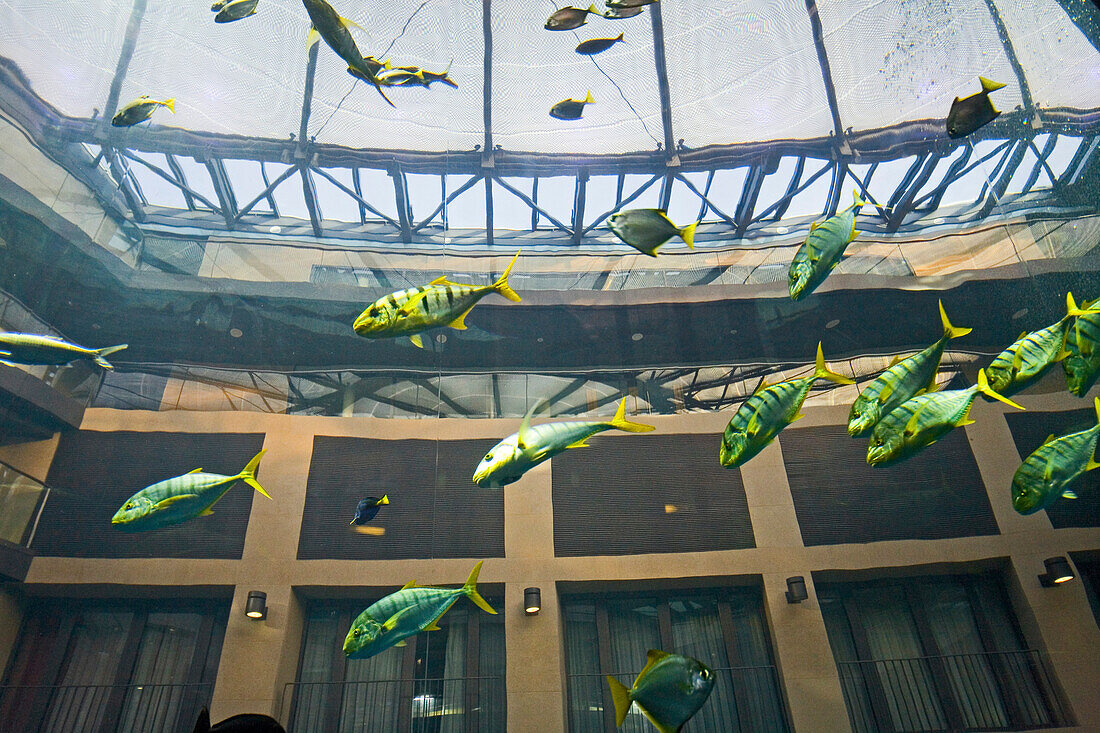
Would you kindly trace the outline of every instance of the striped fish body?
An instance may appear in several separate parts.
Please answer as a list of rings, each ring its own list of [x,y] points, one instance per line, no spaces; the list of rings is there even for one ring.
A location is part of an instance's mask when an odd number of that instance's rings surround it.
[[[225,494],[241,477],[210,473],[194,472],[156,483],[134,494],[119,513],[123,513],[128,505],[134,505],[133,510],[145,508],[144,514],[124,522],[112,522],[117,528],[127,531],[143,531],[157,529],[179,523],[197,517],[205,512]],[[176,499],[166,505],[161,503],[170,499]]]
[[[938,341],[918,353],[899,361],[881,374],[862,391],[853,404],[849,417],[848,432],[851,437],[866,435],[880,419],[919,393],[933,386],[943,352],[950,336],[946,335]]]
[[[866,461],[871,465],[885,465],[899,461],[912,455],[934,443],[957,426],[969,424],[967,417],[970,408],[978,393],[978,385],[966,389],[927,393],[911,398],[883,417],[873,428]]]
[[[839,263],[846,248],[856,235],[854,223],[859,202],[812,228],[805,242],[799,247],[789,268],[788,277],[789,294],[792,299],[796,301],[813,292]]]
[[[7,352],[6,356],[0,353],[0,359],[31,365],[61,365],[80,358],[91,358],[96,352],[58,338],[44,335],[15,333],[2,333],[0,337],[0,352]]]
[[[765,447],[789,424],[800,417],[799,412],[816,378],[810,377],[783,381],[764,388],[752,395],[741,405],[728,424],[723,434],[719,457],[722,465],[728,468],[742,465],[755,456]]]
[[[466,592],[461,588],[410,587],[400,590],[381,599],[362,612],[354,621],[352,628],[367,626],[374,622],[381,626],[400,613],[393,628],[381,632],[373,642],[350,654],[348,658],[365,658],[373,656],[426,629],[445,613]]]
[[[1100,314],[1091,313],[1076,317],[1068,330],[1065,348],[1069,355],[1062,362],[1066,377],[1067,389],[1076,396],[1084,396],[1100,376]],[[1094,307],[1098,303],[1094,301],[1085,307]]]
[[[1067,486],[1087,470],[1097,467],[1094,456],[1100,431],[1100,424],[1089,429],[1049,440],[1028,456],[1014,474],[1012,485],[1013,506],[1018,513],[1025,515],[1047,508],[1067,492]],[[1069,496],[1076,496],[1069,491]]]
[[[1005,396],[1010,396],[1028,387],[1036,381],[1056,362],[1062,357],[1069,322],[1067,318],[1044,329],[1025,334],[997,356],[986,369],[991,387],[997,392]]]
[[[428,285],[398,291],[376,301],[358,318],[353,327],[358,334],[370,338],[381,338],[415,334],[428,329],[458,323],[465,327],[461,319],[479,301],[494,290],[493,286],[478,286],[455,284],[441,278]]]
[[[525,448],[518,447],[519,433],[513,433],[504,439],[490,450],[475,473],[475,483],[484,488],[499,488],[519,480],[527,471],[571,447],[581,447],[589,437],[615,427],[611,422],[565,421],[531,426],[527,428]],[[482,466],[490,467],[490,471],[481,480],[477,480],[482,471]]]

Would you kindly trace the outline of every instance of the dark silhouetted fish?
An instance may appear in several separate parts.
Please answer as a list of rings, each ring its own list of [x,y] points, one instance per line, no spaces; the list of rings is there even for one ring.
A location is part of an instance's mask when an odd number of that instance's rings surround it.
[[[588,14],[600,14],[596,9],[594,5],[590,5],[588,8],[584,9],[569,7],[562,8],[556,11],[549,16],[544,26],[546,30],[562,31],[575,29],[585,24],[586,20]]]
[[[263,714],[242,714],[233,716],[211,726],[208,710],[204,707],[200,713],[194,729],[194,733],[286,733],[284,728],[275,719]]]
[[[550,116],[564,120],[573,120],[580,119],[582,115],[584,106],[594,102],[590,92],[588,92],[583,100],[566,99],[555,104],[549,111]]]
[[[587,40],[580,43],[575,50],[578,54],[587,55],[594,55],[606,50],[618,42],[622,42],[624,34],[620,33],[616,38],[599,38]]]
[[[174,98],[161,101],[156,100],[144,95],[124,106],[112,118],[111,125],[118,127],[125,127],[132,126],[149,119],[158,106],[164,106],[174,113]]]
[[[619,9],[628,9],[639,8],[656,3],[659,0],[609,0],[605,3],[608,8]]]
[[[252,15],[256,14],[256,7],[259,0],[234,0],[224,5],[217,14],[213,20],[217,23],[226,23],[236,21]]]
[[[365,524],[374,518],[382,506],[389,504],[388,496],[385,495],[379,499],[375,497],[368,497],[360,501],[357,507],[355,515],[350,525],[361,525]]]
[[[613,8],[609,7],[603,14],[603,18],[614,20],[624,19],[634,17],[642,13],[645,7],[623,8]]]
[[[992,81],[983,77],[979,77],[983,90],[964,99],[955,98],[953,102],[946,121],[946,128],[950,138],[955,139],[967,136],[995,119],[1000,113],[993,105],[989,97],[990,92],[1003,88],[1005,84]]]
[[[360,72],[362,76],[356,75],[371,82],[379,93],[388,104],[394,106],[386,96],[381,87],[374,79],[378,69],[361,54],[348,28],[357,24],[340,16],[332,6],[324,0],[302,0],[313,26],[307,37],[307,46],[311,46],[321,39],[352,68]]]

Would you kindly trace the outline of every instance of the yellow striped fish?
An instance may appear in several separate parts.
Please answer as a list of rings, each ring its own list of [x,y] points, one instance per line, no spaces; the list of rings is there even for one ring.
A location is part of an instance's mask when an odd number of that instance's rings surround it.
[[[479,286],[451,283],[445,276],[438,278],[427,285],[395,292],[377,300],[360,314],[352,326],[356,333],[367,338],[383,338],[407,335],[415,346],[423,348],[420,332],[429,329],[444,326],[462,330],[466,328],[464,318],[481,299],[491,293],[497,293],[515,302],[520,302],[522,298],[508,285],[507,278],[519,254],[518,250],[501,277],[490,286]]]
[[[1026,388],[1039,379],[1048,368],[1068,356],[1065,346],[1069,324],[1074,317],[1100,312],[1100,308],[1083,310],[1078,308],[1071,293],[1067,293],[1066,300],[1067,314],[1058,322],[1046,328],[1034,332],[1022,334],[1020,338],[998,355],[986,369],[990,386],[1001,395],[1010,396]]]
[[[1069,355],[1062,361],[1068,391],[1079,397],[1084,397],[1100,375],[1100,313],[1078,317],[1068,330],[1065,348]],[[1084,304],[1085,308],[1092,308],[1100,304],[1100,299]]]
[[[789,268],[788,277],[789,294],[792,300],[798,300],[814,291],[840,262],[846,248],[856,236],[855,217],[860,207],[868,203],[861,199],[857,191],[853,191],[854,201],[852,205],[821,223],[814,222],[807,238],[797,251]]]

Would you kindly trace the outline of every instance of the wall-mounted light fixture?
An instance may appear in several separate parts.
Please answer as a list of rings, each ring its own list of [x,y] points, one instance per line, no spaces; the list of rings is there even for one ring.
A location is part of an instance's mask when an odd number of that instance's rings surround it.
[[[249,591],[247,598],[245,610],[245,615],[252,619],[261,620],[266,619],[267,614],[266,597],[266,593],[259,591]]]
[[[541,592],[539,587],[529,587],[524,589],[524,610],[527,615],[537,615],[541,609]]]
[[[1044,565],[1046,569],[1046,573],[1038,575],[1038,579],[1043,587],[1052,587],[1057,584],[1061,584],[1070,581],[1075,577],[1072,569],[1067,559],[1063,556],[1056,556],[1044,560]]]
[[[802,602],[808,598],[808,594],[804,577],[802,576],[793,576],[786,579],[787,589],[785,596],[788,603],[792,604]]]

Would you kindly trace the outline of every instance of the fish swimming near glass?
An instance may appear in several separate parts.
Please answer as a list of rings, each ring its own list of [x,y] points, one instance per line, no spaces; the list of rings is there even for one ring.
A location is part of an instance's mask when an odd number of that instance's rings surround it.
[[[1078,309],[1071,292],[1066,294],[1066,315],[1055,324],[1034,332],[1021,334],[1020,338],[995,357],[986,369],[991,387],[1001,395],[1011,396],[1025,389],[1042,377],[1046,370],[1069,355],[1065,345],[1070,324],[1073,318],[1100,312],[1092,308]]]
[[[1018,409],[1024,408],[993,390],[990,385],[984,370],[979,370],[977,383],[966,389],[924,393],[908,400],[882,418],[874,427],[869,443],[866,460],[870,466],[888,465],[909,457],[936,442],[955,427],[972,424],[969,413],[978,392]]]
[[[550,116],[564,120],[576,120],[582,117],[584,106],[595,102],[589,90],[583,100],[567,99],[559,102],[553,105],[549,112]]]
[[[589,447],[587,441],[592,435],[609,430],[619,430],[627,432],[646,432],[654,430],[654,426],[625,420],[625,396],[621,401],[613,418],[609,421],[565,421],[531,426],[530,421],[535,409],[531,408],[524,417],[518,432],[507,437],[493,447],[480,462],[473,475],[473,481],[482,488],[499,488],[519,480],[523,474],[535,466],[568,449]]]
[[[1028,515],[1049,507],[1060,497],[1076,500],[1077,494],[1068,486],[1085,472],[1100,468],[1100,464],[1095,459],[1097,440],[1100,435],[1100,397],[1094,400],[1098,424],[1088,429],[1059,437],[1049,436],[1039,448],[1029,455],[1015,472],[1012,483],[1012,501],[1014,509],[1022,515]]]
[[[375,79],[378,67],[367,61],[368,57],[361,54],[350,32],[350,27],[360,27],[356,23],[340,16],[334,8],[325,0],[301,0],[313,25],[307,37],[307,47],[311,46],[321,39],[351,68],[359,72],[356,76],[371,83],[382,97],[390,106],[394,106]]]
[[[604,4],[609,8],[622,9],[641,8],[648,5],[655,4],[659,0],[609,0]]]
[[[635,704],[660,733],[677,733],[689,719],[693,717],[707,700],[715,684],[715,675],[704,663],[692,658],[652,649],[647,652],[647,664],[639,674],[632,686],[628,688],[610,675],[605,676],[611,691],[616,713],[616,727],[624,725],[630,706]]]
[[[594,55],[602,52],[612,47],[615,43],[624,42],[624,34],[620,33],[617,37],[611,38],[601,38],[591,39],[581,42],[575,49],[576,53],[584,55]]]
[[[762,380],[752,395],[742,403],[724,430],[719,452],[720,463],[727,468],[740,466],[755,456],[775,438],[786,426],[804,416],[799,412],[814,383],[819,379],[826,379],[837,384],[854,384],[853,380],[829,370],[825,363],[822,348],[819,342],[815,363],[815,370],[809,376],[787,380],[771,385]]]
[[[481,299],[494,292],[516,303],[522,299],[509,285],[507,279],[520,253],[517,251],[500,278],[488,286],[467,285],[450,282],[445,276],[438,278],[427,285],[395,292],[377,300],[360,314],[353,324],[353,328],[358,335],[371,339],[401,336],[408,336],[414,345],[423,348],[420,332],[429,329],[444,326],[462,330],[466,328],[464,318]]]
[[[1005,84],[992,81],[983,77],[978,77],[982,87],[981,91],[964,99],[955,98],[946,119],[946,129],[950,138],[955,139],[965,137],[994,120],[1000,113],[994,106],[989,97],[990,92],[1003,88]]]
[[[840,262],[846,248],[856,236],[855,217],[859,208],[868,202],[861,199],[857,191],[853,191],[854,201],[852,205],[821,223],[813,222],[807,238],[797,251],[788,270],[788,284],[790,297],[796,301],[813,292]]]
[[[116,127],[127,127],[135,125],[149,119],[158,107],[164,107],[174,114],[175,99],[170,98],[162,101],[156,100],[146,95],[143,95],[121,108],[112,118],[111,124]]]
[[[232,476],[212,473],[204,473],[201,468],[151,485],[134,494],[115,514],[111,520],[112,526],[125,531],[146,531],[174,525],[196,517],[213,515],[212,507],[237,481],[243,481],[268,499],[272,498],[257,481],[256,474],[260,460],[267,450],[261,450],[245,467],[240,473]]]
[[[413,580],[397,591],[380,599],[356,617],[343,643],[343,651],[348,658],[359,659],[372,657],[394,646],[405,646],[405,639],[423,631],[439,630],[437,622],[454,604],[460,597],[465,596],[481,609],[491,614],[497,613],[479,593],[476,586],[483,561],[478,561],[463,586],[459,588],[442,588],[427,586],[417,586]]]
[[[32,365],[61,365],[80,359],[90,359],[102,368],[110,370],[114,368],[104,357],[127,348],[127,344],[113,346],[96,349],[89,349],[53,336],[10,332],[0,333],[0,362],[9,365],[17,364]]]
[[[1079,397],[1084,397],[1100,375],[1100,313],[1087,313],[1076,318],[1068,330],[1065,346],[1067,356],[1062,361],[1068,391]],[[1085,309],[1090,309],[1100,304],[1100,299],[1083,304]]]
[[[676,226],[662,209],[634,209],[613,214],[608,220],[612,232],[626,244],[649,256],[656,257],[656,250],[674,236],[679,236],[692,250],[695,230],[699,222],[692,223],[682,228]]]
[[[355,515],[350,525],[363,525],[372,520],[378,513],[381,507],[390,503],[387,494],[380,498],[372,497],[368,497],[362,500],[358,503]]]
[[[624,8],[618,8],[608,7],[603,14],[603,18],[614,20],[624,19],[634,17],[640,14],[644,11],[644,7]]]
[[[231,0],[216,0],[211,6],[211,12],[217,12],[221,10],[224,6],[228,4]]]
[[[949,320],[941,300],[938,307],[945,334],[940,339],[923,350],[904,359],[895,358],[891,365],[862,391],[853,404],[849,414],[848,433],[852,438],[866,435],[882,417],[914,396],[934,390],[936,377],[947,341],[969,334],[972,329],[954,327]]]
[[[256,14],[256,10],[259,0],[232,0],[223,7],[217,14],[214,19],[214,23],[224,23],[233,22]]]
[[[560,31],[572,30],[584,25],[589,14],[600,15],[594,4],[584,9],[572,7],[560,8],[550,15],[544,25],[545,30]]]
[[[194,733],[285,733],[285,729],[272,717],[262,714],[248,713],[235,715],[211,726],[208,708],[203,707],[200,713],[194,729]]]

